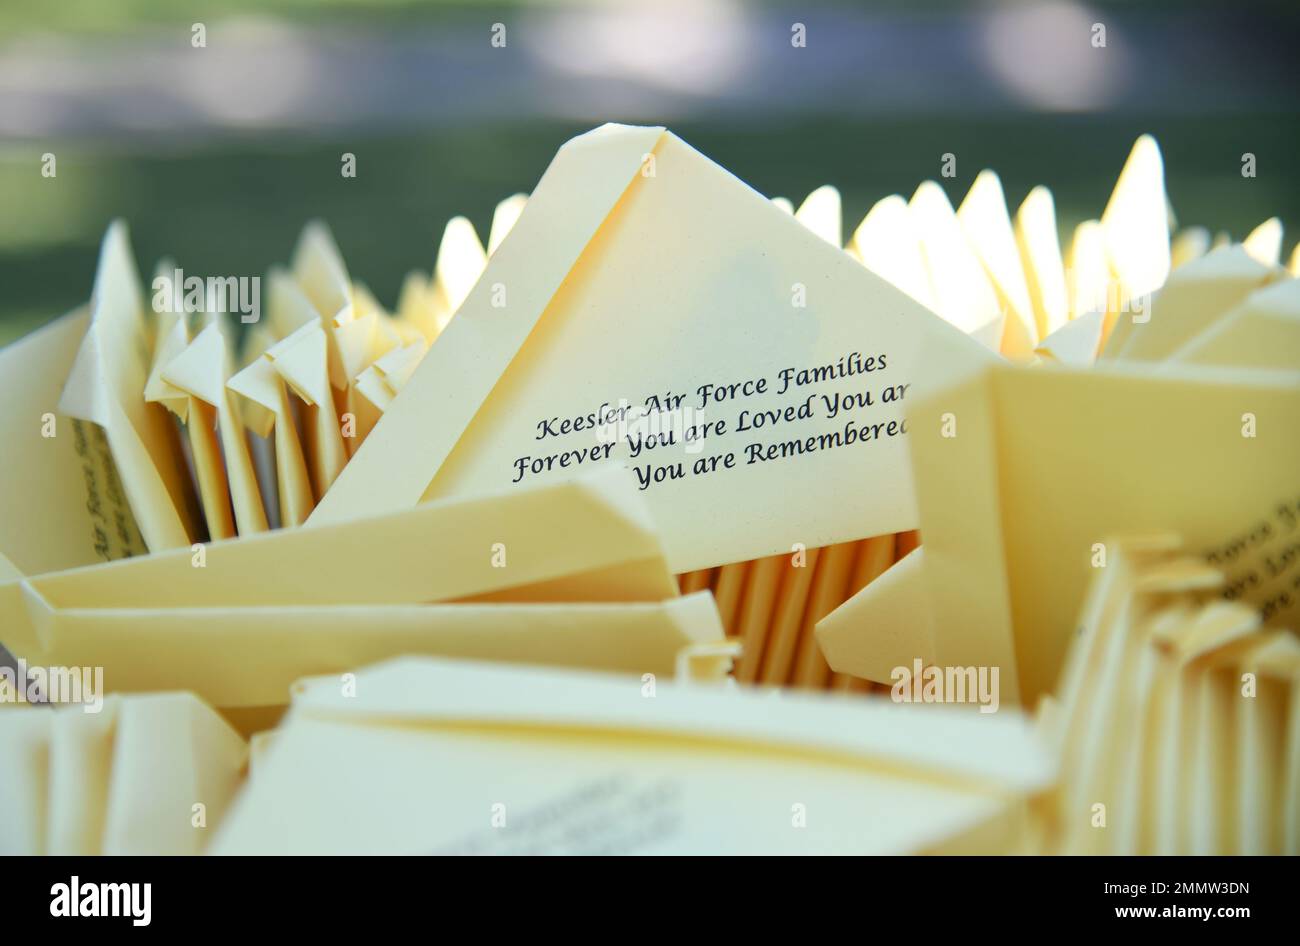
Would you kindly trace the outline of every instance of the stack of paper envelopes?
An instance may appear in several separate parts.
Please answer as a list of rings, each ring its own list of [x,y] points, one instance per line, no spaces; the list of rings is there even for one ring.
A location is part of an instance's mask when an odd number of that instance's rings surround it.
[[[606,125],[564,144],[532,193],[502,200],[485,242],[464,217],[446,224],[432,271],[410,274],[391,313],[350,273],[324,224],[308,224],[289,263],[258,278],[193,278],[165,259],[144,287],[121,222],[108,228],[88,304],[0,353],[0,432],[9,448],[0,498],[0,642],[28,669],[102,672],[104,711],[0,708],[0,740],[29,765],[0,776],[7,850],[188,852],[202,849],[239,778],[252,733],[253,780],[222,830],[217,850],[637,851],[1293,850],[1295,842],[1294,638],[1281,630],[1300,625],[1300,254],[1282,269],[1282,225],[1270,219],[1239,242],[1174,222],[1156,142],[1139,138],[1103,211],[1061,242],[1051,192],[1035,187],[1013,215],[996,174],[982,171],[956,209],[936,182],[879,201],[846,240],[838,192],[820,187],[798,206],[760,195],[664,128]],[[993,682],[983,713],[682,684],[699,680],[864,690],[931,670]],[[1099,726],[1128,706],[1156,716],[1140,735],[1163,753],[1140,781],[1123,761],[1147,745]],[[1173,533],[1212,573],[1114,539]],[[1151,813],[1149,799],[1180,779],[1195,779],[1173,810]],[[1041,747],[1020,713],[1039,704],[1056,752]],[[167,753],[166,785],[141,787],[154,752]],[[1230,688],[1249,673],[1261,698],[1238,705]],[[1078,820],[1096,804],[1113,820],[1104,834]],[[1222,775],[1225,758],[1251,761],[1253,775]],[[25,686],[13,672],[0,676],[0,697]],[[1193,575],[1194,606],[1171,576]]]
[[[492,496],[434,502],[400,513],[310,530],[291,530],[221,542],[193,552],[183,549],[40,576],[12,578],[0,586],[0,612],[9,649],[32,666],[101,666],[109,691],[141,691],[180,688],[194,692],[248,728],[258,728],[288,701],[290,685],[301,676],[342,672],[391,656],[418,653],[577,666],[672,676],[684,651],[706,653],[688,663],[691,674],[718,677],[729,668],[723,635],[712,600],[706,593],[679,597],[651,524],[626,471],[610,470],[579,479]]]
[[[1049,850],[1065,853],[1158,854],[1295,854],[1300,851],[1300,643],[1292,632],[1267,630],[1254,607],[1219,599],[1226,572],[1178,553],[1175,539],[1121,543],[1107,567],[1096,575],[1071,651],[1058,699],[1044,703],[1045,726],[1061,753],[1061,783]]]
[[[93,704],[16,708],[0,705],[0,743],[6,751],[6,764],[0,770],[0,854],[94,855],[99,854],[193,854],[203,852],[242,781],[247,759],[247,744],[220,716],[190,693],[164,693],[99,699]]]
[[[1249,258],[1240,248],[1225,247],[1177,271],[1138,322],[1110,336],[1117,351],[1088,366],[937,366],[933,386],[912,404],[910,436],[924,545],[822,622],[818,635],[833,667],[882,682],[915,659],[942,666],[1000,666],[1005,700],[1032,703],[1055,687],[1088,581],[1106,562],[1110,535],[1175,530],[1192,552],[1224,565],[1229,596],[1257,607],[1269,627],[1300,626],[1300,574],[1290,535],[1300,509],[1300,282]]]

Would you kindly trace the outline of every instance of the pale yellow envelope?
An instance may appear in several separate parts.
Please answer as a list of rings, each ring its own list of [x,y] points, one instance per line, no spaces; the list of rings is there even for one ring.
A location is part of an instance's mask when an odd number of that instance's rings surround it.
[[[938,710],[922,713],[881,701],[728,690],[624,676],[407,659],[363,670],[350,697],[333,677],[307,681],[299,688],[288,719],[258,763],[258,774],[225,821],[212,853],[756,853],[926,852],[1015,849],[1032,818],[1028,803],[1050,784],[1053,768],[1025,720],[1012,712],[983,717]],[[347,833],[330,829],[343,819],[351,826]]]
[[[1103,242],[1111,274],[1116,283],[1114,295],[1123,303],[1150,295],[1161,287],[1169,275],[1171,263],[1168,202],[1164,182],[1163,160],[1158,145],[1150,135],[1143,135],[1136,141],[1120,174],[1100,221]],[[1111,310],[1108,321],[1112,322],[1118,313]]]
[[[490,257],[496,250],[517,221],[528,199],[527,194],[517,193],[499,202],[495,208],[489,234],[487,253]]]
[[[1235,366],[1244,368],[1287,369],[1300,365],[1300,281],[1292,278],[1282,280],[1254,292],[1215,322],[1188,341],[1169,356],[1170,363]]]
[[[1088,579],[1104,559],[1107,538],[1120,532],[1178,530],[1192,551],[1223,560],[1230,586],[1244,600],[1264,610],[1270,627],[1296,623],[1300,602],[1285,573],[1269,566],[1266,559],[1286,552],[1281,516],[1293,514],[1300,489],[1300,373],[1181,367],[1153,374],[1147,366],[1118,366],[1088,370],[1000,365],[917,399],[909,413],[925,554],[921,571],[932,620],[932,636],[916,631],[918,657],[931,645],[939,666],[1000,666],[1004,702],[1017,698],[1030,706],[1054,687]],[[837,617],[858,625],[857,651],[869,653],[878,634],[868,598],[844,605],[854,613]]]
[[[1043,359],[1067,365],[1088,366],[1095,362],[1102,346],[1106,315],[1104,311],[1098,310],[1074,318],[1039,342],[1033,353]]]
[[[1000,180],[995,172],[987,169],[979,173],[957,211],[957,217],[972,248],[982,263],[989,281],[997,292],[999,304],[1005,314],[1005,327],[999,350],[1013,358],[1024,358],[1030,354],[1039,338],[1035,316],[1025,272]]]
[[[144,309],[145,301],[124,223],[117,221],[110,226],[102,243],[91,300],[89,322],[57,405],[59,413],[100,426],[105,434],[125,498],[147,546],[154,551],[189,545],[199,531],[190,497],[190,483],[169,414],[160,406],[147,403],[142,396],[148,377],[152,340]],[[91,501],[113,507],[122,504],[111,495],[113,484],[98,484]],[[126,517],[114,512],[113,517],[124,523]]]
[[[949,346],[980,360],[978,347],[662,128],[605,126],[565,144],[458,313],[309,519],[310,526],[411,506],[418,501],[570,476],[595,462],[638,468],[672,568],[679,572],[776,554],[798,542],[812,548],[914,526],[901,401],[920,361]],[[649,399],[685,395],[680,408],[690,407],[700,385],[742,385],[748,379],[751,393],[706,405],[698,424],[680,423],[675,445],[633,457],[625,437],[603,443],[588,415]],[[741,431],[739,415],[806,405],[812,415]],[[820,396],[871,394],[871,408],[829,418]],[[818,381],[780,393],[782,369],[815,372]],[[540,423],[553,421],[558,433],[538,439]],[[687,426],[700,433],[686,444]]]
[[[711,595],[703,592],[657,602],[434,604],[296,605],[271,607],[56,608],[33,603],[35,629],[43,646],[23,656],[42,665],[103,666],[105,688],[112,692],[148,692],[162,686],[189,690],[222,711],[277,707],[288,702],[290,685],[301,676],[339,675],[376,661],[416,654],[673,676],[682,650],[700,645],[721,645],[726,640]],[[693,661],[695,677],[721,677],[729,668],[730,660]],[[618,583],[611,582],[605,598],[618,597]]]
[[[103,427],[59,414],[59,395],[90,320],[85,308],[66,315],[0,351],[0,437],[6,445],[4,489],[0,491],[0,551],[21,573],[36,574],[141,554],[146,548],[118,475]]]
[[[86,714],[80,706],[0,711],[0,745],[10,762],[0,772],[0,798],[4,799],[6,818],[0,820],[0,852],[7,854],[105,855],[192,855],[204,851],[241,783],[248,751],[243,739],[209,707],[189,693],[155,693],[108,699],[99,714]]]
[[[824,185],[811,192],[794,212],[795,219],[837,249],[843,246],[842,232],[843,226],[841,198],[838,189],[829,185]]]
[[[1243,240],[1243,246],[1249,254],[1263,265],[1272,268],[1280,265],[1283,234],[1283,228],[1280,218],[1273,217],[1253,229]]]
[[[920,241],[907,201],[897,194],[878,200],[855,230],[847,250],[872,271],[933,311],[936,307],[924,258],[921,252]]]
[[[327,374],[330,386],[340,392],[346,389],[348,382],[334,328],[341,322],[345,323],[354,317],[351,284],[345,264],[328,227],[322,221],[314,221],[305,226],[294,251],[291,266],[291,274],[314,311],[317,320],[326,334],[327,350]],[[281,339],[291,334],[309,320],[300,308],[286,309],[287,321],[275,330]]]
[[[943,189],[934,181],[925,181],[916,190],[908,204],[920,237],[920,246],[929,277],[936,313],[992,351],[1000,351],[1006,316],[982,263],[968,239]]]
[[[1044,338],[1061,328],[1070,318],[1067,282],[1057,226],[1054,201],[1048,188],[1038,186],[1031,190],[1017,211],[1015,222],[1015,234],[1033,307],[1038,337]]]
[[[627,473],[611,470],[597,475],[506,494],[430,503],[401,513],[314,530],[289,529],[212,544],[198,551],[183,550],[0,583],[0,612],[5,644],[18,656],[29,656],[45,646],[31,621],[45,609],[131,609],[146,608],[413,603],[462,600],[534,602],[658,601],[677,596],[677,587],[664,562],[660,541]]]
[[[1251,257],[1240,244],[1215,250],[1173,272],[1143,311],[1124,315],[1118,320],[1101,356],[1102,361],[1116,360],[1153,362],[1165,359],[1185,343],[1216,322],[1253,292],[1275,279],[1274,272]]]
[[[309,321],[275,344],[264,354],[277,373],[302,402],[302,438],[311,476],[314,499],[318,501],[338,477],[348,460],[340,419],[330,379],[330,335],[318,322]]]
[[[829,665],[836,671],[879,682],[891,681],[894,668],[911,666],[914,659],[920,658],[926,666],[934,663],[929,611],[921,573],[925,552],[923,545],[901,559],[860,590],[843,605],[821,620],[816,627],[816,640]],[[862,613],[870,614],[871,632],[868,639],[862,633],[860,622]]]
[[[227,382],[228,389],[244,398],[245,416],[249,429],[262,439],[274,435],[275,480],[277,503],[281,525],[300,526],[306,519],[314,504],[313,491],[288,389],[271,358],[263,351]]]
[[[1104,571],[1099,569],[1079,619],[1079,628],[1065,670],[1050,735],[1062,757],[1055,836],[1048,848],[1061,853],[1122,854],[1279,852],[1289,844],[1282,827],[1300,800],[1284,795],[1289,744],[1300,739],[1291,701],[1300,696],[1300,646],[1288,632],[1259,633],[1260,615],[1244,604],[1215,600],[1224,580],[1219,569],[1177,554],[1178,542],[1166,541],[1112,541],[1113,555]],[[1258,692],[1247,691],[1241,671],[1261,671]]]
[[[166,383],[191,396],[189,424],[202,424],[206,432],[215,426],[220,442],[220,456],[194,456],[196,468],[206,463],[211,468],[205,473],[201,468],[197,474],[200,481],[215,482],[223,478],[228,486],[237,534],[244,536],[266,531],[268,527],[267,517],[249,448],[243,413],[235,403],[233,392],[226,388],[233,371],[231,341],[224,318],[219,314],[211,318],[190,344],[161,368],[161,377]]]

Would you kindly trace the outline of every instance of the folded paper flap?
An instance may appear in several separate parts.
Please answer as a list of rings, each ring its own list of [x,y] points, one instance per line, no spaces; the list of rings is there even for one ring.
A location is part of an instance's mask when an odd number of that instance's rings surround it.
[[[1260,623],[1258,612],[1248,606],[1233,602],[1215,601],[1206,606],[1192,625],[1157,626],[1153,630],[1153,639],[1157,644],[1174,651],[1182,661],[1192,661],[1243,638],[1248,637],[1258,630]]]
[[[317,406],[328,405],[331,397],[328,369],[328,340],[319,322],[310,322],[301,326],[269,349],[266,354],[279,374],[298,396],[308,404]]]
[[[1007,373],[1028,373],[1031,369],[1017,369],[992,356],[973,370],[954,372],[951,383],[944,384],[934,369],[925,376],[932,384],[911,407],[907,415],[913,426],[910,445],[926,549],[922,571],[931,607],[935,661],[947,666],[999,666],[1004,704],[1027,700],[1017,657],[1017,642],[1012,629],[1013,599],[1007,561],[1006,510],[1021,500],[1004,494],[1002,459],[993,433],[999,426],[1000,403],[999,380]],[[944,435],[947,420],[958,422],[957,436]],[[1033,370],[1035,377],[1056,373]]]
[[[495,305],[491,279],[481,278],[471,291],[458,313],[406,384],[407,397],[394,400],[369,436],[312,513],[309,526],[414,504],[423,494],[432,477],[478,411],[559,288],[664,133],[664,128],[605,125],[566,143],[547,170],[510,233],[498,249],[489,268],[513,266],[521,274],[508,285],[510,304],[505,310]],[[409,440],[409,428],[433,399],[440,404],[440,431]],[[477,321],[498,322],[509,318],[510,331],[503,337],[499,326],[479,329]],[[546,258],[515,259],[543,247]],[[448,404],[444,393],[449,385],[459,396]],[[384,488],[374,489],[375,477],[383,475]],[[582,194],[582,203],[574,203],[574,194]]]
[[[816,624],[816,638],[831,669],[881,683],[892,682],[894,668],[905,667],[910,671],[916,658],[928,666],[934,662],[934,646],[930,616],[926,603],[923,567],[925,546],[919,546],[887,569],[853,596]]]
[[[58,402],[59,412],[75,418],[89,421],[108,428],[111,418],[105,376],[106,369],[99,330],[92,316],[68,374]]]
[[[1244,669],[1274,677],[1285,679],[1295,678],[1295,684],[1300,686],[1300,640],[1291,631],[1278,631],[1268,635],[1261,645],[1250,653],[1244,663]]]
[[[161,377],[167,383],[210,404],[218,404],[223,397],[227,370],[229,366],[227,344],[219,323],[211,322],[180,353],[161,369]]]
[[[1291,632],[1283,630],[1264,631],[1256,627],[1254,633],[1244,633],[1223,639],[1217,647],[1208,648],[1197,654],[1196,658],[1199,668],[1209,670],[1251,671],[1268,675],[1272,672],[1285,671],[1295,654]]]
[[[637,732],[684,740],[723,741],[791,752],[818,752],[861,762],[917,771],[938,779],[967,781],[997,792],[1031,792],[1047,786],[1054,768],[1025,718],[1009,711],[991,717],[938,708],[922,713],[879,700],[850,701],[831,696],[732,690],[660,682],[653,698],[644,695],[642,678],[555,670],[530,670],[469,662],[406,658],[375,666],[359,673],[355,696],[342,696],[336,677],[300,681],[295,687],[292,712],[366,725],[401,723],[442,727],[472,726],[537,729]]]
[[[189,396],[184,390],[166,381],[163,376],[163,370],[189,346],[189,335],[184,315],[171,320],[170,325],[160,327],[155,349],[154,362],[144,389],[145,400],[164,404],[182,419],[186,420]]]
[[[20,573],[36,574],[102,561],[102,547],[94,542],[97,509],[88,499],[87,481],[79,451],[85,450],[98,468],[107,468],[103,438],[87,425],[57,413],[60,396],[88,326],[89,310],[83,305],[0,350],[0,438],[6,444],[4,490],[0,492],[0,550]],[[52,421],[57,436],[41,437],[42,428]]]
[[[1035,354],[1053,359],[1058,362],[1071,365],[1088,366],[1095,361],[1101,341],[1106,313],[1097,311],[1074,318],[1039,342],[1034,350]]]
[[[628,472],[610,468],[579,478],[527,490],[440,501],[369,520],[356,520],[312,531],[280,530],[208,544],[203,568],[193,567],[193,553],[187,548],[33,578],[34,586],[56,607],[95,606],[140,607],[224,605],[236,599],[240,604],[398,602],[415,593],[428,600],[465,597],[567,574],[576,567],[662,559],[661,547]],[[554,536],[573,532],[575,516],[584,523],[584,541],[555,545]],[[491,567],[492,543],[501,542],[508,567]],[[464,542],[476,542],[472,562],[466,559]],[[411,548],[424,550],[413,558]]]
[[[313,514],[310,525],[425,498],[465,494],[534,477],[565,477],[582,463],[621,463],[635,468],[663,537],[670,565],[677,573],[785,552],[796,542],[815,547],[914,527],[902,405],[919,364],[945,345],[979,358],[980,346],[782,212],[740,180],[669,132],[631,146],[618,134],[621,151],[607,156],[587,142],[558,156],[465,303]],[[728,248],[721,254],[673,251],[679,241]],[[819,501],[818,488],[840,497],[838,509]],[[601,432],[621,425],[629,432],[602,443]],[[871,492],[854,489],[864,474],[880,485]],[[594,208],[592,180],[608,198]],[[574,206],[589,225],[575,233]],[[846,450],[866,456],[863,467]],[[677,438],[661,433],[671,423]]]
[[[1135,143],[1100,219],[1110,266],[1118,278],[1124,292],[1130,296],[1150,293],[1164,283],[1170,269],[1168,206],[1164,180],[1163,160],[1158,145],[1150,135],[1142,135]]]

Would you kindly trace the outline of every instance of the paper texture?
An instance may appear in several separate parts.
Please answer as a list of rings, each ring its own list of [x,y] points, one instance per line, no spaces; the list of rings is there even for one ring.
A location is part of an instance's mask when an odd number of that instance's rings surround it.
[[[0,796],[7,816],[0,820],[0,853],[68,855],[193,855],[205,850],[241,782],[247,755],[246,743],[210,708],[188,693],[160,693],[107,699],[99,713],[85,713],[80,705],[0,710],[0,739],[14,763],[0,769]]]
[[[940,712],[913,714],[889,704],[846,702],[843,698],[766,695],[660,683],[649,697],[642,679],[409,659],[383,665],[359,674],[355,698],[342,697],[334,680],[307,681],[217,841],[212,853],[332,852],[583,853],[809,853],[961,850],[974,839],[1003,838],[1029,818],[1026,802],[1051,782],[1051,766],[1022,718],[1010,713],[987,718]],[[347,832],[324,830],[342,817],[355,829]]]
[[[410,505],[417,501],[567,475],[592,462],[626,464],[638,471],[674,571],[685,571],[776,554],[799,542],[814,547],[912,527],[913,521],[902,421],[903,399],[919,358],[933,346],[950,344],[982,357],[975,346],[663,129],[607,126],[573,140],[561,150],[463,306],[310,519],[309,526]],[[682,427],[671,444],[635,451],[625,436],[602,444],[594,415],[653,399],[679,419],[699,403],[702,385],[712,386],[690,444]],[[866,395],[872,403],[844,413],[845,399]],[[709,252],[683,252],[682,233]]]
[[[144,300],[124,224],[119,221],[110,226],[102,245],[90,305],[90,320],[60,398],[59,412],[97,425],[104,430],[130,508],[150,551],[188,546],[198,531],[189,491],[189,483],[170,417],[162,407],[147,403],[142,396],[148,376],[151,339],[144,315]],[[120,520],[113,527],[123,531],[127,526]]]

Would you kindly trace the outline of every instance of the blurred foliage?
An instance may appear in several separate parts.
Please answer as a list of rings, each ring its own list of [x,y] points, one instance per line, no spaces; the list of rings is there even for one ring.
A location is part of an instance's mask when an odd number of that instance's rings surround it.
[[[496,15],[527,7],[596,7],[609,5],[617,0],[208,0],[196,3],[191,0],[0,0],[0,36],[46,32],[103,33],[168,27],[195,22],[209,23],[232,17],[271,17],[293,23],[332,23],[364,22],[368,26],[400,26],[405,23]],[[1017,0],[815,0],[818,8],[852,7],[887,13],[893,11],[909,14],[946,14],[1022,2]],[[1089,0],[1088,7],[1101,11],[1185,13],[1196,8],[1223,8],[1225,0]],[[1252,0],[1252,8],[1296,13],[1295,0]],[[802,0],[735,0],[745,6],[807,8]]]
[[[441,229],[453,215],[466,214],[485,237],[494,204],[512,192],[530,190],[559,146],[586,125],[514,123],[454,128],[431,134],[360,138],[225,138],[191,148],[32,145],[0,149],[0,196],[7,211],[0,218],[0,343],[82,302],[89,293],[98,241],[111,218],[127,218],[143,278],[164,255],[192,274],[254,275],[288,258],[303,222],[318,216],[331,225],[355,280],[366,283],[385,304],[392,305],[405,272],[431,269]],[[1036,116],[882,120],[866,123],[825,120],[786,126],[717,123],[675,125],[673,131],[763,193],[798,199],[823,182],[837,185],[844,195],[846,234],[877,199],[890,193],[910,194],[922,179],[937,176],[942,152],[958,155],[957,179],[941,180],[955,205],[980,169],[990,166],[1000,174],[1013,209],[1032,185],[1046,183],[1055,194],[1064,239],[1079,220],[1099,215],[1135,137],[1153,131],[1164,150],[1171,201],[1181,224],[1199,224],[1240,237],[1269,216],[1282,216],[1288,252],[1300,225],[1300,192],[1292,175],[1300,134],[1293,116],[1253,115],[1209,122],[1194,117]],[[1245,150],[1258,155],[1258,178],[1242,179],[1239,158]],[[40,177],[42,150],[58,153],[58,178]],[[356,153],[358,177],[341,178],[340,154]]]

